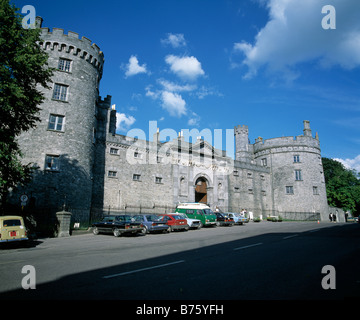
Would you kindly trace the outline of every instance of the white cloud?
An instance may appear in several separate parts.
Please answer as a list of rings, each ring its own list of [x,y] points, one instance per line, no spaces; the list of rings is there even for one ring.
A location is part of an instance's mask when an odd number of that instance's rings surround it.
[[[186,42],[183,34],[176,34],[168,33],[166,39],[161,39],[161,43],[165,45],[170,45],[174,48],[182,47],[186,46]]]
[[[165,59],[165,62],[170,65],[170,70],[175,74],[181,78],[187,80],[195,80],[196,78],[205,74],[201,66],[201,63],[193,56],[189,57],[189,56],[180,57],[172,55],[168,55]]]
[[[176,117],[181,117],[182,115],[186,115],[187,111],[186,106],[186,102],[178,92],[181,91],[186,91],[193,90],[191,87],[186,85],[182,86],[176,84],[165,80],[158,80],[162,87],[162,89],[153,91],[151,84],[145,88],[146,92],[146,96],[151,98],[155,100],[160,100],[162,104],[163,109],[169,112],[170,115]]]
[[[197,87],[196,85],[192,85],[188,84],[184,85],[180,85],[176,83],[169,81],[161,79],[159,79],[158,82],[162,85],[165,90],[174,92],[178,92],[187,91],[187,92],[195,90]]]
[[[181,117],[181,116],[186,114],[186,103],[179,94],[167,91],[162,91],[161,95],[162,105],[163,108],[168,111],[171,116]]]
[[[126,69],[125,76],[127,77],[142,73],[147,73],[146,64],[140,65],[139,66],[139,62],[136,56],[132,55],[129,59],[129,63],[126,65]]]
[[[133,116],[129,115],[128,117],[126,114],[117,112],[116,115],[116,130],[121,131],[127,131],[129,128],[136,120]]]
[[[201,118],[200,117],[199,115],[194,112],[191,112],[191,118],[189,118],[188,123],[189,126],[198,126]]]
[[[360,66],[360,20],[357,15],[360,10],[360,1],[331,0],[331,4],[336,8],[336,29],[323,29],[321,23],[326,14],[321,13],[322,7],[328,4],[329,0],[304,0],[300,2],[296,0],[258,0],[262,3],[265,3],[269,12],[269,21],[257,34],[253,44],[243,41],[234,44],[234,52],[241,52],[245,57],[241,64],[247,66],[248,71],[245,77],[250,78],[256,75],[259,69],[263,67],[272,73],[279,72],[286,76],[294,78],[298,76],[298,72],[295,68],[298,64],[316,61],[322,67],[327,68],[338,65],[346,69],[351,69]]]
[[[194,94],[200,99],[202,99],[206,97],[207,96],[214,96],[221,97],[224,95],[214,88],[209,87],[201,86],[197,92]]]
[[[335,160],[341,163],[345,166],[345,168],[353,170],[351,169],[353,169],[357,171],[358,172],[360,172],[360,154],[353,159],[342,159],[336,158],[332,159]]]

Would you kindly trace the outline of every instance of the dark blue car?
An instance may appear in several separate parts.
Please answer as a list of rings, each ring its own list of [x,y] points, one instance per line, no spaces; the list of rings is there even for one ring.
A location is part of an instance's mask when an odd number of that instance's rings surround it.
[[[136,222],[138,222],[142,223],[146,230],[146,233],[155,232],[170,232],[170,226],[165,223],[167,222],[160,221],[158,216],[153,214],[142,214],[133,216],[133,217]]]

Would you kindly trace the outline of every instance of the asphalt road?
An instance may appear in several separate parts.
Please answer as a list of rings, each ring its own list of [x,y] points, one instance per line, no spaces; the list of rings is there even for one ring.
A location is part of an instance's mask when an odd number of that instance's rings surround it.
[[[184,232],[174,232],[170,234],[152,234],[144,236],[127,236],[116,238],[111,235],[102,235],[84,234],[66,238],[38,239],[29,247],[5,246],[0,251],[0,299],[64,299],[179,300],[248,300],[286,300],[341,299],[349,297],[360,297],[360,224],[354,224],[303,222],[285,222],[277,223],[269,222],[251,223],[242,226],[207,228]],[[327,274],[322,273],[322,269],[326,264],[335,267],[335,289],[323,290],[322,281]],[[21,269],[26,265],[34,266],[36,289],[22,289],[22,282],[29,275]]]

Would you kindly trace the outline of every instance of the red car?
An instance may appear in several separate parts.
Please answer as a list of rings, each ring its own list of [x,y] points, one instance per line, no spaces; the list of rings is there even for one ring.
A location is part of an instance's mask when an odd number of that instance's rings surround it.
[[[171,231],[178,230],[186,230],[186,232],[189,228],[188,224],[186,219],[183,219],[183,217],[179,215],[175,214],[161,214],[160,216],[159,214],[160,220],[166,223],[170,226],[171,230]]]

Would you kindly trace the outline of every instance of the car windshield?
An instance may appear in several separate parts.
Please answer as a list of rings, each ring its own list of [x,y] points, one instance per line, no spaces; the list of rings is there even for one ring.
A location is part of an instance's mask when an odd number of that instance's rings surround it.
[[[185,218],[180,215],[171,215],[173,218],[177,220],[183,219]]]
[[[6,227],[21,226],[21,221],[18,219],[7,219],[9,220],[4,220],[3,222],[3,226]]]
[[[146,219],[149,221],[158,221],[162,218],[161,217],[154,215],[146,215]]]
[[[114,222],[115,218],[115,216],[107,216],[105,217],[104,217],[102,221],[105,222]]]
[[[202,209],[204,210],[206,215],[215,215],[213,211],[210,209]]]
[[[117,221],[126,222],[133,222],[135,220],[134,217],[127,215],[119,215],[121,216],[117,216],[116,219]]]

